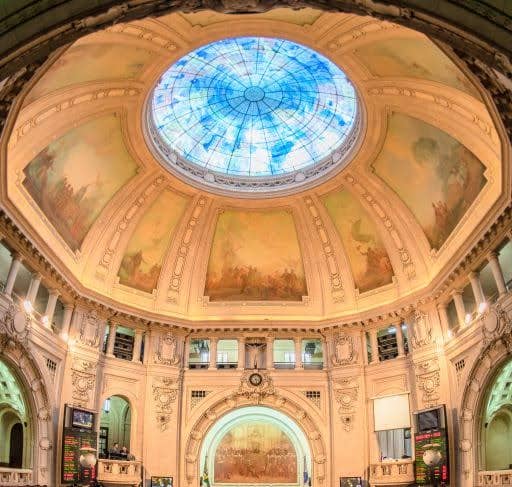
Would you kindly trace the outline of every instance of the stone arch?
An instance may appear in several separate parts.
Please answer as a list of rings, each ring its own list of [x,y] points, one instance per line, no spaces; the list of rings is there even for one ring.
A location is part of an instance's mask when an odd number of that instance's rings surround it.
[[[508,314],[497,305],[495,309],[491,309],[482,317],[484,340],[485,345],[472,367],[465,386],[459,410],[459,447],[463,486],[475,485],[477,472],[481,469],[482,465],[481,447],[482,443],[482,424],[484,409],[488,396],[490,387],[506,362],[511,359],[512,347],[512,321]]]
[[[16,334],[6,333],[0,328],[0,357],[7,365],[19,381],[24,390],[27,403],[27,419],[30,429],[29,433],[32,439],[31,463],[32,475],[31,483],[51,485],[53,481],[52,460],[51,451],[54,443],[51,422],[51,413],[52,405],[48,393],[48,388],[44,375],[38,367],[36,359],[22,341],[18,340]],[[4,317],[4,321],[8,321],[8,317]]]
[[[256,396],[235,393],[221,398],[212,404],[207,410],[195,423],[191,429],[191,433],[188,437],[185,444],[185,469],[184,476],[189,486],[198,485],[198,479],[200,452],[204,437],[217,420],[232,410],[247,406],[265,406],[279,411],[288,417],[300,427],[308,440],[312,461],[312,475],[314,485],[325,486],[329,484],[328,473],[326,466],[327,456],[325,441],[314,421],[298,403],[275,392],[271,394]]]

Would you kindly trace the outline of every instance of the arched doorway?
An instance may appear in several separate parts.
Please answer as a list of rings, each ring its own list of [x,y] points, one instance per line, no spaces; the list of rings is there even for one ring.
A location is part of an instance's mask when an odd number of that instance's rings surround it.
[[[202,442],[199,465],[200,469],[199,476],[208,477],[211,487],[218,485],[238,486],[283,484],[300,487],[308,484],[309,478],[313,476],[311,452],[306,435],[294,420],[281,412],[265,406],[244,406],[231,411],[220,418],[209,430]]]
[[[486,394],[486,400],[483,406],[482,415],[482,427],[481,432],[482,448],[481,457],[486,471],[505,470],[512,469],[512,360],[508,360],[490,384]]]
[[[107,458],[111,452],[115,453],[115,449],[121,450],[124,446],[130,452],[130,445],[131,439],[130,435],[131,425],[131,408],[130,403],[124,396],[114,395],[105,400],[103,406],[100,419],[99,453],[101,458]]]
[[[31,468],[31,447],[32,441],[30,423],[30,417],[24,389],[22,383],[15,375],[12,369],[4,362],[0,358],[0,436],[4,441],[0,441],[0,466],[11,468]]]
[[[22,468],[23,458],[23,428],[22,424],[18,422],[13,425],[11,429],[10,436],[9,468]]]

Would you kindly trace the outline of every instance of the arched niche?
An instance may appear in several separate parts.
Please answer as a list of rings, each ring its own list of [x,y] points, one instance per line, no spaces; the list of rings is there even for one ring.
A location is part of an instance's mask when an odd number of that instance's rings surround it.
[[[191,428],[191,432],[185,440],[185,457],[184,474],[187,486],[196,486],[199,482],[199,477],[204,465],[204,455],[201,462],[202,446],[207,434],[219,420],[233,411],[246,407],[257,406],[264,407],[278,414],[282,414],[294,423],[303,433],[309,452],[306,462],[309,457],[308,472],[312,480],[312,484],[316,486],[325,486],[329,485],[328,474],[327,455],[325,442],[313,418],[295,401],[284,397],[276,392],[267,394],[263,393],[248,394],[238,393],[228,395],[211,404],[205,413],[201,415]]]
[[[493,387],[502,372],[512,365],[511,355],[512,351],[512,322],[506,312],[498,306],[490,310],[483,316],[484,347],[475,362],[468,376],[459,411],[459,433],[458,448],[462,473],[461,483],[462,487],[475,485],[478,471],[486,471],[486,425],[500,412],[499,418],[504,419],[501,415],[504,411],[495,411],[488,416],[487,407],[490,400]]]
[[[100,452],[104,457],[108,456],[108,451],[112,448],[115,443],[119,443],[120,448],[126,446],[129,452],[131,452],[132,426],[132,407],[131,402],[126,396],[115,394],[108,397],[103,401],[100,418],[100,428],[107,428],[108,432],[107,441],[105,447],[106,451]]]
[[[52,474],[52,448],[53,444],[50,418],[52,405],[49,400],[47,383],[32,354],[23,343],[8,335],[0,333],[0,363],[9,371],[19,388],[25,408],[25,412],[20,412],[19,407],[10,407],[4,410],[7,431],[9,439],[14,426],[21,423],[23,444],[22,468],[32,470],[31,483],[52,485],[53,481]]]
[[[251,465],[246,475],[246,481],[234,479],[236,486],[253,483],[257,484],[282,483],[292,486],[302,486],[305,469],[311,475],[312,458],[307,438],[302,430],[293,419],[281,412],[266,406],[244,406],[231,411],[220,418],[208,431],[201,446],[198,476],[202,474],[206,465],[212,487],[220,483],[225,483],[226,479],[217,477],[217,469],[221,463],[218,457],[218,449],[226,446],[226,439],[228,435],[247,432],[250,436],[258,435],[258,447],[267,447],[267,451],[262,451],[258,454],[252,453],[252,445],[254,441],[249,438],[245,441],[240,442],[240,453],[251,457],[260,464]],[[277,471],[274,476],[271,472],[262,472],[261,457],[277,448],[281,450],[281,460],[277,454],[269,461],[275,464],[273,469],[279,469],[285,461],[289,463],[295,462],[296,468],[281,472]],[[236,465],[235,452],[231,451],[229,460]],[[275,433],[285,436],[278,439],[274,437]],[[261,438],[266,435],[273,436],[273,438]],[[288,449],[288,453],[284,454],[283,449]],[[253,477],[254,481],[249,481],[249,477]],[[231,475],[236,475],[234,470]],[[233,447],[237,446],[235,441]]]

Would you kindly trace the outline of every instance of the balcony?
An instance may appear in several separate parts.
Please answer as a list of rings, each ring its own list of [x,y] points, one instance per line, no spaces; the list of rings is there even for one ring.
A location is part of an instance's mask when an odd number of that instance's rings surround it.
[[[371,486],[387,486],[408,485],[414,482],[414,464],[412,459],[408,459],[406,460],[399,460],[372,464],[370,470],[370,482]]]
[[[33,474],[31,469],[22,469],[14,468],[0,467],[0,486],[20,486],[31,485],[32,481],[32,474]]]
[[[512,470],[501,470],[497,471],[482,471],[478,472],[478,486],[491,486],[500,487],[505,486],[510,487],[512,484]]]
[[[142,462],[138,461],[130,461],[107,459],[100,459],[97,464],[98,476],[98,481],[107,487],[110,486],[129,486],[138,487],[142,480]]]
[[[188,366],[190,370],[191,369],[208,369],[210,365],[210,362],[189,362]]]
[[[295,362],[274,362],[274,368],[277,369],[294,369],[295,367]]]

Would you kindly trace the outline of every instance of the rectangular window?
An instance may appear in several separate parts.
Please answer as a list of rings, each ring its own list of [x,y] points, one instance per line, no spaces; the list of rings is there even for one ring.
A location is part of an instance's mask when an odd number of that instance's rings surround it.
[[[377,337],[379,356],[380,361],[392,359],[398,356],[397,340],[396,335],[396,330],[394,326],[389,327],[378,331]]]
[[[191,393],[191,397],[194,398],[205,398],[206,396],[206,391],[204,390],[192,390]]]
[[[401,428],[392,430],[378,431],[377,435],[380,452],[381,461],[389,459],[393,459],[398,460],[412,457],[411,438],[411,430],[408,428]]]
[[[303,367],[306,369],[322,369],[323,365],[323,358],[322,341],[319,339],[304,339],[302,342],[302,357]]]
[[[295,344],[293,340],[289,339],[274,339],[273,349],[274,367],[277,368],[295,368]]]
[[[394,395],[375,398],[373,401],[374,411],[374,431],[392,430],[395,429],[410,428],[410,421],[409,398],[409,394],[400,394],[398,395]]]
[[[486,300],[490,303],[494,302],[498,296],[498,290],[496,282],[489,263],[488,263],[479,271],[479,277],[481,284],[483,293]]]
[[[189,368],[208,368],[210,360],[210,343],[209,339],[193,339],[190,341],[189,354]]]

